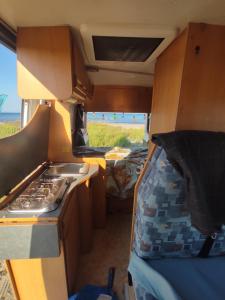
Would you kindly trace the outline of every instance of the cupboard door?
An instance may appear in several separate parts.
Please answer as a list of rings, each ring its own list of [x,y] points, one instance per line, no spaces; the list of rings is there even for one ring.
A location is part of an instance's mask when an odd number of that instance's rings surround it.
[[[73,83],[72,72],[72,43],[70,29],[68,26],[58,26],[54,27],[22,27],[18,29],[17,40],[17,60],[18,82],[18,92],[20,97],[24,99],[44,99],[48,100],[57,99],[62,100],[70,98],[72,94]]]
[[[80,247],[79,226],[79,208],[76,195],[76,189],[72,194],[70,199],[66,199],[69,203],[66,209],[61,222],[62,230],[62,235],[65,257],[66,272],[68,291],[69,295],[73,294],[75,290],[79,258]]]
[[[77,187],[77,195],[79,206],[80,234],[81,248],[81,252],[82,254],[90,252],[92,247],[93,237],[93,210],[92,197],[91,180],[88,180],[82,184]]]

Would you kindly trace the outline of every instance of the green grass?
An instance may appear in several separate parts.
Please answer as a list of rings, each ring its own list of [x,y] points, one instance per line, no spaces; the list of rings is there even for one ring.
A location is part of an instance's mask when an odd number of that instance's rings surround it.
[[[20,130],[20,123],[19,121],[17,122],[9,122],[3,123],[1,124],[0,122],[0,138],[3,138],[14,134]]]
[[[144,130],[141,128],[130,128],[130,129],[117,126],[113,126],[106,124],[89,123],[87,127],[88,131],[89,139],[89,146],[94,147],[113,147],[117,146],[122,147],[143,146]]]
[[[130,128],[130,129],[117,126],[112,126],[107,124],[89,123],[88,126],[89,146],[94,147],[116,147],[114,146],[124,147],[143,146],[144,130],[141,128]],[[7,122],[0,125],[0,139],[14,134],[20,130],[20,122]]]

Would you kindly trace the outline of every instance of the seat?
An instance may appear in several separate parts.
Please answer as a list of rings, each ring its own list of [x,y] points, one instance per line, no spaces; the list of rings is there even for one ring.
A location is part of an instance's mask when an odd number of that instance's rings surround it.
[[[205,259],[196,258],[203,245],[206,237],[191,225],[190,215],[186,206],[184,195],[184,184],[183,179],[176,171],[167,159],[165,152],[162,148],[157,147],[151,161],[150,161],[138,189],[137,208],[135,216],[134,237],[133,248],[129,266],[129,271],[133,280],[137,300],[176,300],[180,299],[195,300],[200,299],[209,300],[213,299],[218,300],[225,299],[225,288],[223,283],[223,279],[225,275],[225,259],[224,255],[225,251],[224,229],[218,236],[210,252],[210,258]]]
[[[170,258],[155,260],[144,260],[137,256],[134,251],[131,257],[129,267],[129,271],[132,275],[135,292],[137,300],[181,300],[198,300],[202,299],[207,300],[221,300],[225,299],[225,287],[224,283],[225,273],[225,257],[222,256],[204,259],[205,258]]]

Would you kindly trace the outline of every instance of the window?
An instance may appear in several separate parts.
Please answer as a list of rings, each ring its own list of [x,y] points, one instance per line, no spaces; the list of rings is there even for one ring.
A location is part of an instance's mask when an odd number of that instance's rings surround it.
[[[17,91],[16,66],[16,54],[11,50],[2,44],[0,42],[0,139],[14,134],[20,130],[21,124],[21,99],[18,98]]]
[[[146,147],[148,139],[148,131],[147,127],[148,121],[148,114],[138,113],[124,113],[120,112],[114,113],[107,112],[103,113],[97,112],[88,112],[87,115],[87,129],[89,140],[89,147],[122,147],[129,148]]]
[[[84,108],[81,104],[77,104],[72,111],[71,117],[72,137],[72,144],[73,154],[76,156],[105,156],[111,153],[117,152],[118,153],[123,152],[128,154],[134,151],[144,151],[148,148],[149,132],[149,125],[150,115],[143,113],[102,112],[85,112]]]

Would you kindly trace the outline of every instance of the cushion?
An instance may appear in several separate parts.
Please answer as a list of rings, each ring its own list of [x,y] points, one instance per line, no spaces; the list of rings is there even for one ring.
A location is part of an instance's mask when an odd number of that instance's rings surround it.
[[[208,300],[221,300],[225,299],[225,287],[224,283],[225,271],[225,257],[213,257],[205,259],[201,258],[168,258],[156,260],[145,260],[132,253],[130,257],[129,267],[128,268],[133,280],[135,291],[137,296],[137,300],[159,299],[168,300],[182,300],[180,299],[197,300],[201,299]]]
[[[197,256],[207,236],[202,234],[195,228],[191,224],[191,219],[185,201],[185,194],[184,181],[180,174],[177,172],[167,159],[165,151],[161,148],[157,147],[151,160],[148,164],[146,171],[139,186],[137,198],[137,205],[134,234],[134,247],[139,257],[146,258],[179,257],[188,257]],[[220,255],[225,255],[224,227],[222,233],[218,234],[210,253],[211,256]]]

